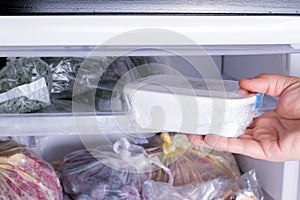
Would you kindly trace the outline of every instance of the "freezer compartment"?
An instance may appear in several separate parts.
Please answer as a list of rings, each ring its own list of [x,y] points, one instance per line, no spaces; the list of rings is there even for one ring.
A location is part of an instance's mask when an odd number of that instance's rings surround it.
[[[135,129],[129,126],[125,129],[120,128],[118,118],[124,117],[124,113],[120,112],[108,113],[93,113],[87,112],[63,113],[46,113],[10,114],[0,114],[0,122],[1,136],[25,136],[24,140],[28,140],[27,136],[37,138],[40,142],[35,147],[47,161],[52,161],[60,158],[65,154],[73,150],[85,147],[82,143],[84,140],[87,144],[94,145],[103,139],[100,135],[105,134],[109,137],[117,138],[121,135],[131,134],[139,136],[143,133],[145,138],[154,134]],[[238,80],[245,77],[251,77],[263,73],[273,73],[285,75],[299,75],[298,64],[300,59],[296,52],[290,45],[260,46],[246,46],[235,46],[237,47],[223,46],[222,48],[212,47],[210,51],[215,73],[207,73],[206,76],[212,78],[221,77],[225,79]],[[259,181],[264,191],[273,199],[297,199],[299,172],[299,162],[277,163],[256,160],[242,156],[238,156],[238,161],[242,171],[246,171],[251,168],[255,168],[257,172]],[[197,54],[192,50],[188,48],[179,48],[188,60],[178,56],[174,57],[164,51],[158,50],[150,51],[146,49],[142,51],[134,51],[132,57],[151,56],[160,58],[169,66],[186,76],[192,76],[196,77],[199,75],[193,65],[199,62]],[[41,56],[56,57],[69,56],[74,53],[78,57],[84,56],[81,51],[69,51],[70,47],[63,47],[61,52],[57,51],[51,51],[45,47],[43,51],[38,47],[35,51],[15,48],[7,47],[7,49],[0,52],[3,58],[1,62],[6,63],[6,57],[22,57]],[[276,105],[278,99],[271,97],[264,97],[264,103],[260,113],[273,109]],[[111,51],[111,56],[118,55],[115,51]]]
[[[141,132],[145,132],[145,130],[138,130],[130,124],[122,124],[124,125],[117,124],[126,120],[126,105],[123,100],[122,89],[126,83],[141,77],[156,74],[178,73],[184,75],[200,76],[190,63],[182,57],[170,56],[167,51],[165,56],[124,56],[116,58],[111,56],[86,58],[87,57],[35,57],[31,58],[27,57],[7,58],[3,57],[3,62],[14,63],[17,59],[18,66],[22,68],[22,64],[29,63],[34,66],[36,61],[43,63],[47,63],[52,73],[52,77],[48,79],[52,81],[50,90],[51,98],[51,105],[47,107],[31,113],[21,114],[0,114],[3,135],[22,135],[26,134],[37,135],[77,134],[78,128],[87,134],[92,134],[105,131],[110,129],[120,133],[125,131],[130,133]],[[7,78],[7,74],[3,74],[3,85],[6,85],[5,79],[9,82],[18,82],[21,76],[17,73],[13,69],[9,78]],[[211,78],[219,76],[220,59],[215,56],[211,59],[214,59],[219,67],[215,67],[215,72]],[[29,72],[23,73],[26,77],[35,72],[29,67]],[[10,70],[11,65],[5,66],[5,70]],[[157,51],[148,50],[152,53]]]
[[[119,57],[121,61],[111,66],[112,71],[121,63],[129,59],[132,66],[140,66],[144,64],[146,59],[150,60],[147,64],[154,62],[156,65],[144,67],[152,74],[171,73],[175,72],[183,76],[207,78],[212,79],[221,79],[238,80],[244,77],[251,77],[263,73],[274,73],[286,75],[290,74],[290,68],[296,72],[294,63],[298,60],[294,56],[297,50],[289,45],[225,45],[221,46],[151,46],[147,47],[131,46],[121,46],[97,47],[92,53],[110,58],[114,58],[122,52],[128,53]],[[25,134],[38,135],[45,134],[49,135],[66,134],[77,134],[77,128],[78,124],[84,124],[91,128],[85,128],[82,125],[82,130],[93,135],[97,131],[101,132],[107,129],[112,129],[117,132],[144,132],[146,131],[136,129],[129,125],[122,128],[117,128],[120,121],[124,121],[126,112],[126,107],[122,108],[122,102],[117,99],[114,103],[116,110],[111,111],[112,101],[99,102],[102,108],[109,108],[105,111],[97,110],[98,103],[94,101],[96,91],[82,95],[84,101],[86,96],[90,97],[89,103],[83,102],[88,106],[79,107],[73,102],[69,98],[72,91],[70,87],[65,95],[70,95],[61,101],[53,102],[50,106],[35,113],[19,114],[0,114],[2,135],[20,135]],[[0,47],[0,54],[3,56],[1,62],[3,67],[7,61],[7,58],[18,57],[26,58],[30,57],[45,58],[45,61],[53,59],[66,59],[80,60],[75,67],[80,67],[80,65],[91,51],[94,47],[88,46],[45,47],[39,46],[34,47]],[[264,98],[264,104],[261,110],[261,113],[271,109],[275,107],[277,99],[268,96]],[[100,88],[104,89],[109,86],[110,92],[114,88],[114,84],[110,85],[100,83]],[[123,68],[118,75],[120,77],[127,71],[132,68]],[[84,69],[93,71],[92,67],[88,66]],[[122,94],[118,94],[118,98],[122,98]],[[52,123],[60,125],[53,127]],[[39,123],[35,123],[36,119],[39,119]],[[129,79],[132,80],[141,76],[139,76]],[[98,86],[98,82],[92,83]],[[76,77],[71,74],[73,79]],[[76,107],[75,111],[72,106]],[[293,62],[290,62],[292,57]]]

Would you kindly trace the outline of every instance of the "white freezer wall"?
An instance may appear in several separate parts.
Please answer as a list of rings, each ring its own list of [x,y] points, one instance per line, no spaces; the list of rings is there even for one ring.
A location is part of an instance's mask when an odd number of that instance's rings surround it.
[[[283,54],[277,55],[250,55],[242,56],[244,55],[234,56],[224,56],[223,63],[223,73],[228,75],[238,80],[242,78],[248,78],[256,76],[262,73],[269,73],[287,75],[289,74],[289,67],[288,63],[289,59],[289,55]]]
[[[298,199],[296,200],[300,200],[300,168],[299,166],[298,177],[298,191],[297,193]]]
[[[300,77],[300,54],[291,54],[289,57],[289,74],[291,75]]]
[[[300,54],[276,54],[274,55],[251,55],[227,56],[223,56],[222,62],[221,64],[223,73],[228,75],[238,80],[242,78],[246,78],[253,77],[259,74],[264,73],[271,73],[284,75],[288,75],[300,77]]]
[[[292,54],[291,56],[290,54],[289,61],[289,65],[290,69],[289,74],[295,76],[300,77],[300,54]],[[297,200],[300,200],[300,169],[299,167],[298,176],[298,196]]]

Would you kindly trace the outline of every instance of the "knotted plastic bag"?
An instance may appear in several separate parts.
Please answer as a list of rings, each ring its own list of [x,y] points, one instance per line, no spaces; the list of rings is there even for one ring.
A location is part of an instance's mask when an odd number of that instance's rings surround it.
[[[62,192],[59,180],[55,172],[51,166],[39,157],[33,152],[29,149],[14,142],[10,140],[0,141],[0,199],[17,200],[62,200]]]
[[[202,148],[197,148],[191,145],[184,134],[176,134],[175,136],[171,136],[167,133],[161,133],[161,139],[155,139],[156,147],[148,148],[147,151],[150,156],[158,157],[162,163],[164,165],[169,168],[170,171],[174,178],[174,186],[188,185],[189,184],[195,185],[201,183],[220,177],[228,177],[233,180],[240,178],[240,173],[235,160],[232,154],[224,152],[218,152],[210,149]],[[169,175],[165,173],[163,169],[157,168],[152,173],[152,180],[159,182],[168,182],[169,178]]]
[[[112,146],[102,146],[97,148],[85,150],[79,150],[71,153],[65,156],[61,178],[65,192],[74,199],[94,199],[92,200],[113,199],[140,200],[141,198],[143,183],[151,178],[151,173],[152,163],[156,163],[155,159],[149,159],[143,147],[130,144],[125,138],[121,138]]]

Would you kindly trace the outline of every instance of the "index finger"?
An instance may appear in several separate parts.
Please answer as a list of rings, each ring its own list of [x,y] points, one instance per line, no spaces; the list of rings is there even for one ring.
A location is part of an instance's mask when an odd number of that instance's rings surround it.
[[[258,76],[257,77],[245,79],[241,79],[239,82],[240,87],[251,92],[257,92],[264,93],[271,96],[280,96],[284,90],[295,83],[300,82],[300,79],[297,77],[289,76],[285,76],[273,74],[262,74]]]
[[[204,140],[206,144],[215,149],[221,151],[225,151],[233,153],[241,154],[255,158],[260,159],[268,159],[265,154],[263,150],[258,142],[252,139],[246,138],[228,138],[216,135],[207,135]]]

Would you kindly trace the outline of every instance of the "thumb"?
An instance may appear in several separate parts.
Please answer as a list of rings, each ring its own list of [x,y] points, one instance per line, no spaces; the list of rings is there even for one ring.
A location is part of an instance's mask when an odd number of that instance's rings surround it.
[[[295,119],[300,117],[300,105],[299,101],[300,95],[300,79],[297,77],[288,76],[284,76],[272,74],[262,74],[254,78],[248,79],[241,79],[239,82],[240,87],[251,92],[259,92],[264,93],[271,96],[280,96],[278,104],[276,108],[276,112],[282,117],[291,119]]]

